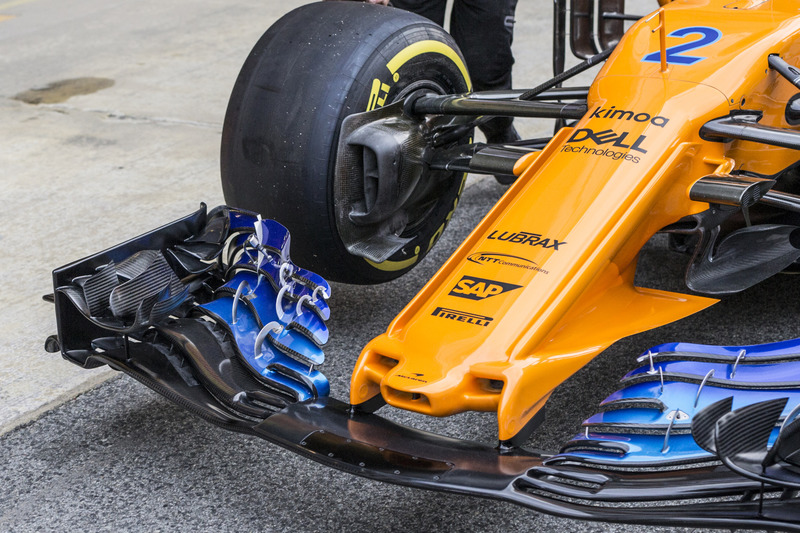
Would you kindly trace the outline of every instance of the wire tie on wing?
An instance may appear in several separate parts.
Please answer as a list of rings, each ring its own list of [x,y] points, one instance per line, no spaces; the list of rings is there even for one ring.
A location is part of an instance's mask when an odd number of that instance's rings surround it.
[[[245,244],[248,244],[258,252],[258,258],[255,260],[245,245],[243,248],[243,252],[248,258],[251,264],[255,266],[258,276],[257,282],[255,288],[254,286],[248,295],[252,295],[262,282],[264,275],[261,269],[261,264],[263,263],[264,259],[271,260],[271,256],[257,240],[257,237],[251,235],[251,237],[247,240]]]
[[[587,425],[585,428],[585,438],[589,439],[589,428]]]
[[[256,264],[256,259],[254,259],[247,245],[248,245],[252,248],[257,250],[256,242],[256,238],[252,235],[243,243],[242,248],[243,252],[248,258],[250,262],[254,265]],[[229,258],[232,262],[233,257]]]
[[[243,291],[245,287],[250,287],[246,280],[242,280],[237,289],[233,300],[231,312],[232,316],[232,323],[236,324],[238,319],[237,314],[238,303],[241,297]]]
[[[747,350],[743,349],[739,351],[739,352],[730,375],[730,377],[732,380],[735,376],[738,364],[739,364],[740,360],[744,359]]]
[[[714,369],[710,369],[703,379],[697,391],[696,397],[694,403],[694,407],[696,408],[698,404],[700,395],[709,378],[714,375]]]
[[[255,291],[260,285],[262,281],[264,276],[259,269],[259,275],[258,275],[256,287],[255,286],[251,292],[252,293],[256,292]]]
[[[257,237],[255,234],[251,234],[244,244],[251,246],[250,247],[254,250],[259,251],[259,242]],[[257,260],[252,257],[248,250],[247,254],[253,264],[255,264]]]
[[[664,380],[663,371],[661,367],[659,367],[660,385],[660,389],[659,394],[663,396],[664,390]]]
[[[276,310],[277,315],[280,321],[285,321],[286,314],[283,307],[283,299],[286,292],[289,288],[289,285],[283,285],[277,295],[275,304]]]
[[[281,286],[286,286],[291,283],[292,267],[289,262],[285,262],[281,264],[279,272],[279,279]],[[284,279],[284,272],[288,272],[288,279]]]
[[[656,371],[654,366],[654,362],[653,355],[651,350],[648,350],[647,356],[648,356],[650,367],[648,374],[654,374]]]
[[[279,333],[284,329],[279,323],[275,321],[271,321],[264,326],[259,332],[256,338],[254,346],[254,352],[256,360],[264,356],[261,351],[263,343],[267,336],[270,331],[277,333]]]
[[[322,294],[323,299],[326,300],[330,298],[330,294],[321,286],[317,286],[314,290],[312,294],[312,298],[311,299],[312,303],[316,303],[319,299],[318,294]]]
[[[308,294],[304,295],[298,300],[295,311],[298,317],[302,314],[304,310],[302,305],[304,301],[311,301],[311,297]]]
[[[677,409],[673,411],[667,417],[670,418],[670,422],[667,428],[661,453],[667,453],[669,450],[669,439],[672,427],[675,421],[678,417],[680,411]]]
[[[260,214],[257,215],[257,220],[254,225],[257,242],[256,246],[258,250],[258,262],[256,266],[257,269],[260,269],[266,254],[265,253],[262,246],[263,240],[263,230],[262,219]]]

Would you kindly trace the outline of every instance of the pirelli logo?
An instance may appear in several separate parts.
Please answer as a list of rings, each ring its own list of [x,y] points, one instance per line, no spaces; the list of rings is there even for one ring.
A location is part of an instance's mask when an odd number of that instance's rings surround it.
[[[438,307],[433,311],[432,316],[465,323],[477,326],[487,327],[492,322],[493,318],[486,316],[440,307]]]

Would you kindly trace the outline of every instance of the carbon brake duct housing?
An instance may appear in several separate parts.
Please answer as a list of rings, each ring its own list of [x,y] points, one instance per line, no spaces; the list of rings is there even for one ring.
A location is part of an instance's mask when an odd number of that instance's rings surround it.
[[[335,214],[340,235],[349,253],[382,263],[412,240],[398,236],[408,222],[403,207],[422,179],[426,170],[423,160],[426,145],[424,123],[403,116],[401,103],[397,103],[373,111],[352,115],[344,120],[340,134],[334,182],[335,196],[338,200],[335,207]]]
[[[732,294],[746,289],[785,269],[800,258],[800,228],[791,225],[769,224],[750,225],[749,208],[768,196],[766,203],[777,204],[776,200],[786,200],[791,203],[791,195],[770,191],[775,180],[731,175],[710,175],[700,179],[690,188],[689,195],[692,200],[710,203],[710,209],[692,216],[696,224],[690,229],[667,229],[668,232],[699,235],[698,243],[686,274],[686,284],[691,290],[712,295]],[[721,224],[740,210],[743,212],[746,227],[735,230],[720,240]]]

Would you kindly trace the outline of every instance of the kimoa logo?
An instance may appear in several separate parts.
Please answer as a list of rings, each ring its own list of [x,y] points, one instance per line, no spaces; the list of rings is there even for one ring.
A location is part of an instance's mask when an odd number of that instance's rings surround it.
[[[432,316],[462,322],[478,326],[486,327],[493,321],[493,317],[484,316],[441,307],[438,307],[433,311]]]
[[[600,118],[617,119],[629,121],[633,121],[643,123],[648,122],[655,126],[663,128],[669,122],[668,118],[661,116],[652,116],[647,113],[638,113],[631,111],[620,109],[616,109],[615,106],[605,109],[601,106],[592,112],[589,118]]]
[[[526,244],[530,246],[540,246],[544,248],[558,250],[559,246],[567,245],[567,242],[549,238],[542,238],[543,235],[529,232],[516,232],[498,231],[496,230],[491,232],[487,239],[494,240],[506,241],[519,244]]]
[[[449,293],[452,296],[474,300],[481,300],[520,288],[521,285],[507,283],[469,276],[463,276]]]

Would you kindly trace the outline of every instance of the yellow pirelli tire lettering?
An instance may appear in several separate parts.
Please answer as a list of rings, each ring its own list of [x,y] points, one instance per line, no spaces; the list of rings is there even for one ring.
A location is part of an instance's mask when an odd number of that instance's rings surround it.
[[[444,56],[454,63],[461,73],[468,86],[469,91],[472,89],[471,81],[465,64],[457,52],[447,44],[436,40],[424,40],[409,45],[393,57],[386,65],[388,70],[390,71],[395,82],[399,80],[398,70],[406,63],[413,58],[426,53],[436,53]]]
[[[457,67],[467,84],[468,90],[472,89],[471,81],[465,64],[457,52],[447,44],[436,40],[424,40],[412,44],[406,47],[390,59],[386,66],[392,77],[391,83],[397,83],[400,78],[399,70],[410,60],[423,54],[434,53],[441,55],[447,58]],[[371,89],[366,111],[371,111],[385,105],[388,94],[392,87],[378,78],[373,78]]]
[[[391,87],[383,82],[378,78],[374,78],[372,84],[371,90],[366,111],[371,111],[377,108],[384,107],[388,93]]]

